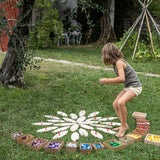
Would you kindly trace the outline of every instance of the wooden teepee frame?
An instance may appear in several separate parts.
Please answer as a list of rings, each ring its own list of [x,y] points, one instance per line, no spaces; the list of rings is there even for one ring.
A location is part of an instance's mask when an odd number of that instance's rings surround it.
[[[151,29],[148,17],[149,16],[155,28],[159,35],[160,35],[160,29],[154,19],[151,15],[149,11],[148,10],[149,5],[151,4],[153,0],[144,0],[144,2],[143,2],[140,0],[138,0],[138,1],[142,7],[143,8],[141,13],[137,18],[133,24],[129,29],[126,35],[125,40],[122,45],[120,49],[120,51],[122,50],[130,36],[133,31],[139,22],[141,19],[141,21],[138,33],[137,38],[135,45],[133,54],[132,59],[133,60],[134,58],[138,43],[142,27],[142,26],[144,22],[144,18],[146,17],[146,20],[149,33],[150,37],[151,44],[153,52],[155,51],[153,43]]]

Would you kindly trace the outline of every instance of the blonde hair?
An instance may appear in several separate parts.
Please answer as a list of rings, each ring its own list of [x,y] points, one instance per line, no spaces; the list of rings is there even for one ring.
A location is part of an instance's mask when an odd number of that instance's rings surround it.
[[[116,61],[120,58],[123,58],[123,53],[119,51],[119,50],[115,44],[111,43],[107,43],[102,49],[102,58],[105,65],[112,65],[110,64],[115,65]]]

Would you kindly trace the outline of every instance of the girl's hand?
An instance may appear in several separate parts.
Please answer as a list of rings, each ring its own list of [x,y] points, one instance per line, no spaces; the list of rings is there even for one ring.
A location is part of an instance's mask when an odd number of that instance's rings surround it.
[[[110,80],[106,78],[101,78],[103,79],[99,79],[100,84],[110,84]]]

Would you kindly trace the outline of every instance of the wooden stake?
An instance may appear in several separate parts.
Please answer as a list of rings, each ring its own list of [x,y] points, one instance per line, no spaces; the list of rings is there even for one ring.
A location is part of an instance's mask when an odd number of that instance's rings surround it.
[[[140,16],[139,16],[131,27],[131,30],[128,34],[127,32],[128,35],[120,49],[120,52],[122,50],[127,41],[134,29],[136,27],[142,16],[144,11],[143,10]]]
[[[147,12],[145,12],[146,16],[147,25],[150,37],[150,39],[152,47],[153,52],[154,54],[155,50],[153,44],[152,35],[150,25],[148,18]]]
[[[132,60],[134,59],[135,54],[137,47],[139,39],[140,33],[142,28],[142,24],[143,24],[146,11],[146,8],[144,12],[144,13],[140,26],[137,38],[134,50]]]
[[[152,16],[151,15],[147,9],[147,12],[149,16],[152,21],[152,22],[154,25],[154,26],[160,36],[160,29],[157,24],[154,20]]]
[[[140,0],[138,0],[138,1],[142,7],[143,9],[141,13],[134,23],[133,24],[129,29],[124,39],[125,39],[125,40],[122,45],[120,49],[120,51],[122,50],[131,34],[136,26],[139,22],[142,16],[142,20],[139,28],[137,39],[135,45],[133,54],[132,59],[133,60],[134,58],[138,43],[140,34],[144,20],[145,14],[146,16],[147,26],[149,31],[151,43],[153,52],[155,51],[153,43],[151,30],[148,18],[148,14],[153,24],[159,35],[160,35],[160,28],[154,20],[150,13],[149,13],[148,9],[147,9],[150,4],[151,4],[153,0],[144,0],[143,2]]]
[[[153,0],[149,0],[151,1],[147,3],[149,4],[146,5],[146,8],[151,4]]]

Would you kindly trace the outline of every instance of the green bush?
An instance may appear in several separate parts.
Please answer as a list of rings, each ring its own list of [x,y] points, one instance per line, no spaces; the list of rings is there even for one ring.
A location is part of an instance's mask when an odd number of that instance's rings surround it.
[[[59,35],[63,32],[63,24],[62,22],[58,20],[58,11],[55,9],[53,9],[53,3],[49,0],[37,0],[36,3],[36,9],[37,7],[40,11],[41,9],[42,16],[41,18],[34,28],[33,27],[30,33],[30,46],[33,48],[47,48],[52,46],[53,44],[53,40],[57,40]],[[50,35],[53,34],[52,36]]]
[[[160,37],[154,29],[152,29],[152,37],[154,49],[155,50],[153,53],[152,44],[151,46],[150,36],[148,32],[144,34],[144,33],[140,35],[136,51],[135,56],[135,58],[142,61],[152,60],[160,60]],[[137,38],[138,32],[136,31],[134,31],[130,36],[126,43],[124,47],[126,50],[126,48],[130,48],[134,50],[135,45]],[[127,36],[127,32],[126,31],[120,41],[116,43],[119,49],[121,47]]]

